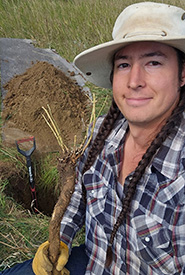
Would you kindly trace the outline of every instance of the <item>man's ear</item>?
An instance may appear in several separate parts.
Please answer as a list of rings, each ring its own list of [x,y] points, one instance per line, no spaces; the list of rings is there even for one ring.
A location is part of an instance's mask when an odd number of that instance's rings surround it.
[[[182,78],[181,85],[180,84],[181,87],[185,85],[185,63],[183,66],[182,75],[181,80]]]

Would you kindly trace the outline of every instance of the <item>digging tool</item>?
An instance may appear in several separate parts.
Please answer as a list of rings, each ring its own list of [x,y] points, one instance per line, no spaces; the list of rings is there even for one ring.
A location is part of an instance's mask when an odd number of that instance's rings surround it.
[[[38,208],[36,195],[35,184],[32,165],[31,159],[31,155],[36,148],[36,144],[35,139],[32,135],[31,137],[23,139],[21,139],[17,141],[16,142],[17,149],[22,155],[26,157],[27,166],[29,174],[29,179],[30,187],[31,191],[32,199],[31,207],[35,213],[38,213]],[[31,141],[33,142],[33,144],[32,148],[26,151],[20,149],[19,144],[21,144],[25,142],[28,142]]]

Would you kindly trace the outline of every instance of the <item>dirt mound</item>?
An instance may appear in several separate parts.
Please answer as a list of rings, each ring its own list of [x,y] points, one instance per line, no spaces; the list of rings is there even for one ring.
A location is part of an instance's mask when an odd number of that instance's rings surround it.
[[[43,118],[42,114],[46,115],[42,107],[47,108],[48,104],[60,131],[65,144],[69,147],[73,145],[74,135],[77,135],[77,142],[81,143],[84,129],[85,131],[88,114],[88,98],[82,90],[80,86],[77,85],[61,71],[59,70],[49,63],[40,61],[34,64],[24,74],[15,76],[3,87],[8,91],[6,96],[3,101],[3,107],[2,116],[4,123],[3,132],[4,138],[4,142],[10,144],[15,144],[15,140],[23,138],[26,136],[31,135],[35,136],[37,149],[42,152],[53,151],[60,149],[58,143],[51,130]]]
[[[15,147],[15,141],[30,136],[34,136],[36,141],[36,151],[40,160],[42,154],[49,152],[60,151],[59,145],[53,133],[44,119],[42,115],[47,116],[42,107],[48,109],[48,105],[59,129],[64,142],[68,148],[73,147],[74,140],[74,136],[77,135],[77,144],[82,142],[89,118],[90,104],[89,99],[82,90],[83,89],[67,76],[60,70],[48,63],[39,61],[33,64],[24,74],[18,75],[11,79],[4,87],[8,92],[3,100],[3,109],[2,113],[3,123],[3,144],[9,147]],[[1,176],[8,179],[10,183],[6,189],[6,193],[14,198],[17,202],[22,204],[26,208],[30,208],[31,202],[28,173],[23,173],[10,164],[2,162],[0,165]],[[58,194],[48,189],[43,192],[38,182],[39,178],[37,174],[36,179],[36,187],[39,206],[39,210],[47,214],[51,214],[54,206],[58,198]],[[37,167],[37,173],[39,173],[40,167]],[[25,142],[26,147],[31,145]],[[56,158],[56,166],[57,164],[57,156]]]

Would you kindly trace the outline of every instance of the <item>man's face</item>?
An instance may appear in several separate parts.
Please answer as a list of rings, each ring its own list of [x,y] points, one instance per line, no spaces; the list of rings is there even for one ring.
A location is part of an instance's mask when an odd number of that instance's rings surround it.
[[[120,110],[127,119],[130,124],[144,127],[149,126],[157,126],[169,117],[172,111],[178,103],[180,93],[179,92],[179,88],[185,84],[185,69],[183,69],[182,77],[183,81],[179,84],[177,52],[172,47],[156,42],[137,42],[125,47],[116,53],[114,62],[113,85],[113,96],[116,103]]]

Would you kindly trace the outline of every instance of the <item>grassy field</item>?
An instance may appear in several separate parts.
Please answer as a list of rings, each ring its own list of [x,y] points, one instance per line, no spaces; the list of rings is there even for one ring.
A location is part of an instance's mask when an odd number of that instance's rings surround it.
[[[0,0],[0,37],[28,39],[32,39],[38,47],[54,49],[64,58],[71,62],[77,54],[86,49],[97,44],[110,40],[112,29],[115,19],[124,7],[132,3],[136,3],[141,1],[127,0],[31,0]],[[4,270],[5,268],[27,259],[33,257],[38,245],[47,239],[48,235],[48,227],[49,217],[42,214],[35,216],[28,212],[10,198],[5,195],[4,190],[8,184],[7,179],[0,176],[0,270]],[[111,92],[90,85],[91,91],[95,93],[97,97],[97,110],[100,108],[107,94],[111,97]],[[0,161],[15,161],[17,166],[21,164],[13,158],[13,153],[4,154],[1,144]],[[153,1],[162,3],[173,4],[185,8],[185,0],[165,0],[163,1]],[[75,240],[73,244],[77,244],[83,241],[84,235],[82,231]],[[109,100],[103,112],[106,112],[110,101]]]

